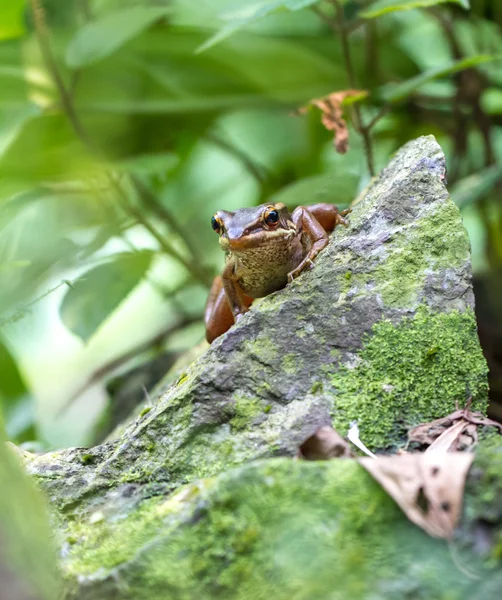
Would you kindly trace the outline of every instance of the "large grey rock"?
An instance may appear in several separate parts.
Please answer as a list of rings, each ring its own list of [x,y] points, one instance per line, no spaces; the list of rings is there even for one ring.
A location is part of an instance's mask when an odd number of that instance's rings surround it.
[[[337,229],[329,245],[316,260],[314,269],[298,278],[292,285],[264,299],[225,335],[217,340],[148,411],[131,422],[115,441],[90,449],[72,449],[43,455],[29,464],[59,514],[62,539],[72,546],[64,568],[75,578],[80,572],[104,582],[109,576],[85,557],[97,540],[88,531],[99,522],[99,544],[107,544],[113,523],[143,523],[135,536],[125,540],[124,556],[117,561],[134,561],[134,555],[147,556],[156,533],[139,518],[146,501],[149,515],[164,520],[165,497],[181,485],[260,458],[294,455],[299,444],[319,426],[333,422],[342,435],[352,420],[358,419],[362,440],[374,451],[386,451],[403,445],[408,427],[445,415],[472,394],[475,409],[485,410],[487,395],[486,366],[478,343],[473,307],[468,239],[457,209],[445,191],[445,156],[432,136],[413,141],[402,148],[353,209],[348,230]]]

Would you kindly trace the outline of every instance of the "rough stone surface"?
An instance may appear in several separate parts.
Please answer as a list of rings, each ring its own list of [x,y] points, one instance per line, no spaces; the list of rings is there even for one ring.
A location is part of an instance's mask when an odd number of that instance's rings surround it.
[[[406,519],[398,507],[370,476],[353,460],[345,459],[313,463],[279,459],[269,459],[232,470],[213,479],[197,481],[168,499],[154,498],[143,503],[133,519],[121,520],[103,518],[90,526],[84,523],[76,534],[87,537],[72,560],[73,549],[65,562],[68,574],[80,582],[74,589],[79,600],[108,600],[115,598],[142,600],[190,600],[197,597],[206,600],[291,600],[391,600],[416,599],[499,600],[502,583],[502,506],[499,493],[502,489],[502,447],[497,439],[498,446],[483,449],[476,458],[468,481],[464,520],[452,543],[431,538]]]
[[[401,149],[353,209],[348,230],[337,229],[330,244],[317,259],[314,268],[285,289],[264,299],[225,335],[218,339],[147,412],[132,421],[115,441],[90,449],[71,449],[44,455],[30,462],[28,467],[44,488],[57,512],[65,553],[65,570],[71,579],[82,575],[82,590],[96,580],[91,597],[100,598],[97,588],[114,577],[122,562],[125,570],[144,560],[152,567],[151,579],[159,585],[169,580],[156,552],[157,527],[164,527],[164,538],[171,529],[171,500],[165,498],[180,486],[256,459],[294,455],[299,444],[320,426],[333,422],[343,435],[352,419],[358,419],[362,440],[374,451],[389,451],[403,445],[408,427],[448,414],[472,394],[475,410],[485,410],[487,395],[486,366],[478,343],[473,307],[468,239],[459,215],[444,186],[445,164],[443,153],[431,135],[410,143]],[[303,471],[322,475],[317,466],[296,467],[289,482],[287,462],[270,463],[285,473],[277,493],[286,495],[288,486],[299,486]],[[238,472],[245,478],[256,476],[261,491],[274,466],[263,466]],[[180,578],[173,580],[173,598],[192,598],[198,584],[185,594]],[[98,549],[113,548],[116,556],[107,567]],[[184,517],[184,502],[177,498],[180,508],[172,522],[173,532]],[[187,523],[196,527],[199,512],[187,508]],[[311,577],[299,568],[298,590]],[[166,560],[184,567],[179,555],[166,554]],[[204,565],[191,574],[204,580]],[[114,598],[130,597],[114,586]],[[299,591],[297,598],[322,597]],[[232,558],[223,550],[220,559],[226,564]],[[157,598],[161,595],[141,596],[136,589],[132,597]],[[248,597],[275,597],[270,587],[267,595],[253,595]],[[362,574],[353,581],[356,590]],[[351,478],[349,466],[343,477]]]

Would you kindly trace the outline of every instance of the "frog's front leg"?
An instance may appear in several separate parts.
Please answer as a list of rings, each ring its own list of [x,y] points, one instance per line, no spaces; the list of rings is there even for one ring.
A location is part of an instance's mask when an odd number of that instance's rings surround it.
[[[240,278],[235,272],[235,264],[233,259],[229,259],[222,273],[222,282],[232,314],[236,321],[246,312],[247,312],[252,301],[253,300],[245,295],[239,283]]]
[[[338,224],[348,225],[347,221],[343,217],[352,211],[349,209],[339,212],[337,206],[325,203],[320,203],[306,207],[300,206],[295,209],[292,214],[292,218],[298,230],[302,230],[310,239],[311,244],[310,249],[298,266],[288,274],[288,281],[291,282],[304,270],[308,267],[313,266],[313,261],[317,256],[321,250],[327,246],[329,242],[329,232],[333,231]]]
[[[222,276],[215,277],[205,306],[204,317],[206,333],[206,338],[209,343],[227,331],[234,323],[234,319],[223,285]]]
[[[234,314],[232,308],[240,301],[243,303],[239,305],[240,312],[238,312],[239,316],[248,310],[252,302],[252,299],[244,295],[236,282],[237,292],[234,292],[233,285],[229,295],[227,291],[231,286],[229,280],[230,276],[229,272],[225,278],[225,274],[228,267],[228,263],[222,275],[215,277],[207,300],[204,314],[204,318],[206,331],[206,339],[210,343],[227,331],[235,323]],[[237,293],[239,300],[235,299]]]

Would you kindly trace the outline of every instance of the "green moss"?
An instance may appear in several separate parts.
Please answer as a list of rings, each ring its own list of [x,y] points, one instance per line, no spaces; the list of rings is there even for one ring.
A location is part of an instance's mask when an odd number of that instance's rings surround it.
[[[498,599],[500,571],[484,571],[483,584],[469,579],[452,561],[448,544],[428,536],[408,521],[397,506],[380,487],[354,460],[340,460],[316,463],[276,459],[237,469],[212,480],[188,487],[168,501],[151,498],[126,519],[82,527],[79,549],[72,547],[65,563],[67,575],[75,577],[107,577],[128,591],[117,597],[139,600],[187,600],[198,597],[208,600],[269,600],[346,600],[401,600],[405,598],[467,599],[475,593],[487,600]],[[113,595],[106,585],[103,594],[93,594],[93,600],[102,600]],[[495,594],[483,594],[481,586],[490,580]],[[122,565],[121,571],[112,571]]]
[[[81,464],[85,465],[94,463],[96,459],[95,455],[91,453],[87,453],[80,456],[80,460]]]
[[[272,407],[272,405],[271,404],[267,404],[263,409],[263,411],[266,415],[267,414],[271,411]]]
[[[323,390],[323,385],[321,381],[317,381],[312,385],[311,392],[312,394],[316,394],[318,392],[322,392]]]
[[[416,300],[418,291],[422,290],[427,269],[437,270],[458,267],[469,258],[469,241],[466,233],[460,225],[460,218],[458,209],[452,201],[442,203],[434,212],[433,216],[423,218],[415,222],[412,227],[398,235],[394,243],[396,249],[385,258],[375,272],[375,276],[383,300],[387,306],[408,306]]]
[[[233,409],[233,417],[229,422],[234,430],[244,430],[258,415],[262,413],[261,402],[257,399],[236,395],[234,398],[235,402]]]
[[[476,456],[466,484],[464,504],[464,529],[474,531],[481,521],[485,529],[490,525],[493,542],[491,557],[493,561],[502,561],[502,436],[493,428],[484,428],[481,432],[479,445],[476,451]]]
[[[247,352],[251,358],[255,357],[259,360],[268,363],[274,360],[278,355],[278,349],[276,344],[269,338],[263,335],[252,340],[246,341],[244,345],[246,354]]]
[[[396,326],[388,320],[382,320],[373,327],[372,335],[368,336],[355,366],[343,366],[332,378],[335,394],[333,420],[334,426],[344,435],[353,419],[358,421],[362,440],[372,450],[399,445],[410,427],[444,416],[455,410],[455,403],[463,404],[469,395],[474,395],[476,410],[485,410],[487,401],[487,367],[478,342],[475,317],[471,309],[465,312],[435,313],[422,306],[412,319],[405,318]]]
[[[144,407],[139,414],[139,417],[141,417],[147,414],[151,411],[151,407]]]
[[[281,365],[282,369],[285,373],[292,374],[297,373],[300,368],[302,363],[301,359],[296,355],[292,353],[287,353],[283,358]]]

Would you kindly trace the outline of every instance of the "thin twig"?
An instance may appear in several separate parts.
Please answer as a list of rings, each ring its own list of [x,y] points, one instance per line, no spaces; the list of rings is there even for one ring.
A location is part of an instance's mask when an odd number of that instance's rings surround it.
[[[134,348],[127,351],[123,354],[106,363],[93,372],[85,382],[78,387],[56,413],[57,418],[67,411],[70,407],[90,386],[95,384],[108,376],[114,371],[142,353],[154,347],[159,346],[164,343],[167,338],[181,329],[195,323],[199,322],[200,318],[195,316],[185,315],[175,323],[170,325],[150,339]]]
[[[214,133],[207,133],[205,137],[211,142],[230,154],[236,157],[246,168],[259,184],[263,184],[269,175],[266,168],[261,165],[257,165],[246,153],[223,138]]]
[[[334,7],[336,17],[332,18],[316,6],[311,7],[314,12],[328,25],[334,34],[340,36],[343,57],[350,87],[353,89],[358,89],[351,54],[349,40],[349,31],[346,25],[344,16],[343,7],[338,0],[330,0]],[[354,129],[358,132],[362,139],[368,170],[371,176],[375,175],[372,143],[369,127],[363,124],[360,108],[357,103],[352,108]]]
[[[345,20],[343,7],[339,0],[333,0],[340,36],[342,48],[342,52],[351,89],[357,89],[357,85],[348,36],[345,26]],[[355,129],[360,133],[362,138],[369,172],[372,177],[375,174],[374,165],[372,143],[369,129],[363,123],[359,105],[357,103],[353,106],[354,122]]]
[[[76,113],[70,96],[68,92],[55,60],[51,47],[48,28],[45,17],[45,13],[39,0],[30,0],[33,13],[35,32],[44,61],[56,86],[64,111],[77,135],[85,144],[95,152],[97,151],[82,125]]]
[[[184,256],[173,247],[155,227],[143,214],[134,204],[130,202],[127,194],[120,183],[114,176],[110,174],[109,181],[118,194],[123,209],[132,216],[140,224],[148,230],[151,235],[155,238],[164,252],[174,258],[184,266],[192,275],[195,279],[199,281],[205,286],[210,287],[211,283],[211,279],[207,273],[190,261],[186,260]]]
[[[176,219],[166,207],[159,202],[156,196],[142,180],[134,174],[130,174],[130,179],[139,197],[146,206],[153,212],[183,239],[189,251],[200,265],[202,261],[198,247],[193,242],[191,236],[186,233]]]

